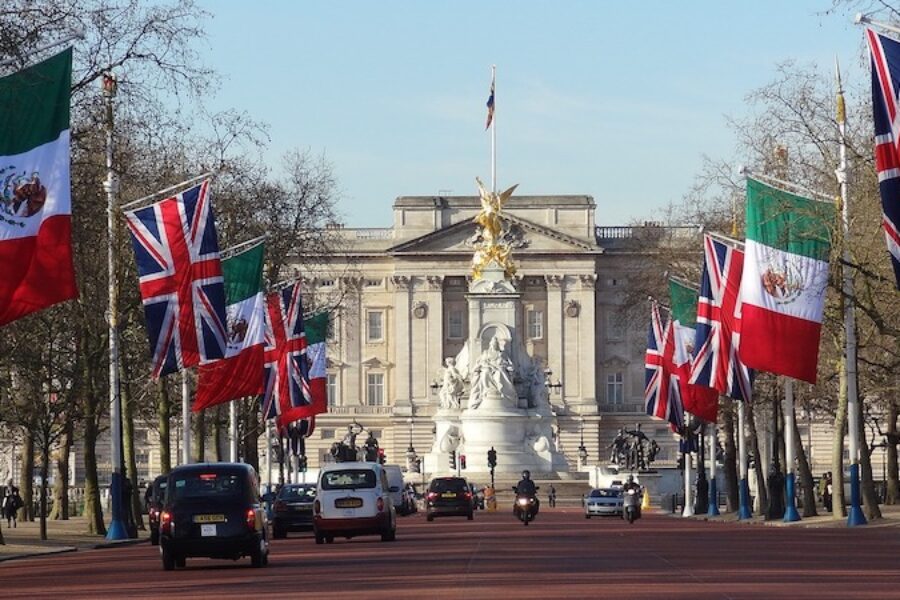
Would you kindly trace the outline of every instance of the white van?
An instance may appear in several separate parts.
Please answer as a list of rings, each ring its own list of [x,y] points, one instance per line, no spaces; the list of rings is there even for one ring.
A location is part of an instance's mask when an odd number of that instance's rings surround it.
[[[348,538],[363,535],[380,535],[383,541],[394,541],[396,534],[396,512],[391,499],[390,488],[385,468],[375,462],[342,462],[321,467],[317,485],[317,497],[313,507],[314,517],[313,522],[316,544],[332,543],[336,536]]]
[[[400,467],[396,465],[384,465],[384,469],[388,480],[390,496],[393,504],[398,514],[404,515],[408,513],[408,508],[404,496],[404,485],[403,474]]]

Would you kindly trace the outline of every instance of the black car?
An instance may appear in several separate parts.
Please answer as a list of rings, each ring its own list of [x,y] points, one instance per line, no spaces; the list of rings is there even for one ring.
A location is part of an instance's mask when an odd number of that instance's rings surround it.
[[[146,498],[149,525],[150,527],[150,540],[152,545],[159,545],[159,527],[160,515],[164,499],[167,482],[167,475],[159,475],[148,487]]]
[[[435,516],[466,516],[469,520],[473,519],[474,506],[472,492],[466,480],[460,477],[442,477],[432,479],[425,496],[426,519],[431,522]]]
[[[272,511],[272,537],[277,539],[286,537],[288,531],[313,530],[313,504],[316,498],[316,483],[310,483],[306,484],[286,484],[281,487],[275,496]]]
[[[165,499],[160,517],[160,543],[163,568],[167,570],[185,566],[187,557],[203,557],[235,560],[248,555],[254,568],[267,565],[269,551],[266,514],[259,497],[257,474],[251,466],[240,463],[207,463],[185,465],[176,468],[168,475]]]

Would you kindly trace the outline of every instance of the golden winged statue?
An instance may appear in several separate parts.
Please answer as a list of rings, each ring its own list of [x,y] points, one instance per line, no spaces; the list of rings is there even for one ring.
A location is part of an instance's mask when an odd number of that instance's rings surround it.
[[[476,245],[476,249],[473,259],[473,277],[480,278],[483,270],[491,261],[496,261],[505,271],[508,278],[515,274],[515,267],[510,255],[512,250],[501,239],[503,230],[501,217],[503,206],[512,195],[518,184],[514,185],[505,191],[499,194],[487,191],[480,178],[476,177],[476,182],[478,186],[481,200],[481,210],[474,220],[481,226],[481,239]]]

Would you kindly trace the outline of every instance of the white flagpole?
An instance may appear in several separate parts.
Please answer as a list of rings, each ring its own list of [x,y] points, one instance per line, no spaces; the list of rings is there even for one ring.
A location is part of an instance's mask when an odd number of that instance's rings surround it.
[[[238,461],[237,417],[237,412],[236,399],[230,402],[229,426],[230,446],[230,461],[233,463]]]
[[[713,422],[710,426],[709,445],[710,468],[709,471],[709,497],[708,516],[718,516],[720,513],[718,509],[718,494],[716,476],[716,462],[717,440],[717,424]]]
[[[786,471],[785,486],[786,502],[784,518],[784,522],[790,522],[802,520],[796,508],[795,477],[794,467],[795,455],[795,448],[794,423],[795,419],[794,406],[793,379],[785,376],[784,401],[785,453]]]
[[[846,352],[845,367],[846,371],[848,404],[848,416],[851,502],[848,514],[848,526],[864,525],[867,521],[861,509],[859,462],[859,414],[857,380],[857,352],[856,343],[853,271],[846,265],[850,265],[849,241],[849,193],[847,179],[847,166],[845,130],[846,126],[846,114],[841,80],[838,62],[835,57],[837,92],[837,120],[840,138],[840,164],[835,172],[840,185],[842,212],[843,244],[842,257],[844,262],[842,269]]]
[[[684,460],[684,505],[682,515],[684,517],[689,517],[694,515],[694,509],[692,497],[691,480],[691,457],[690,446],[691,434],[687,427],[690,421],[690,414],[685,411],[684,416],[685,430],[687,434],[685,441],[685,446],[686,450],[683,454]]]
[[[83,30],[79,29],[73,33],[57,41],[36,49],[28,54],[29,57],[33,55],[42,53],[49,50],[66,43],[75,39],[84,39],[85,35]],[[4,68],[17,62],[19,57],[13,57],[1,62],[0,63],[0,68]]]
[[[266,480],[268,485],[268,491],[272,492],[272,462],[271,458],[272,448],[272,441],[271,430],[268,419],[264,418],[264,423],[266,444],[265,465],[267,476]]]
[[[751,519],[752,515],[752,511],[750,507],[750,500],[748,474],[748,453],[745,432],[745,402],[750,402],[749,398],[742,401],[737,401],[738,414],[737,439],[738,437],[739,460],[740,479],[739,486],[739,512],[738,516],[739,520]]]
[[[175,184],[133,201],[127,203],[121,206],[122,210],[127,209],[159,196],[183,187],[185,187],[213,176],[215,172],[210,171]]]
[[[497,111],[495,77],[496,65],[492,65],[491,71],[492,73],[492,81],[491,90],[493,97],[493,107],[492,109],[493,115],[491,123],[491,167],[492,189],[492,193],[496,194],[497,190],[496,177],[496,129]]]
[[[191,435],[190,402],[190,394],[187,369],[182,371],[182,426],[183,430],[182,459],[182,464],[191,464]]]
[[[867,15],[861,13],[857,13],[854,20],[855,24],[862,24],[883,29],[896,34],[900,34],[900,28],[896,27],[896,26],[880,22],[870,20]]]

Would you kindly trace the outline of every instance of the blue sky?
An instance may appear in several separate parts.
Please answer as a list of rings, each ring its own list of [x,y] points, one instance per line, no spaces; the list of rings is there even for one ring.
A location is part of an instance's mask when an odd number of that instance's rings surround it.
[[[207,101],[211,110],[242,109],[270,126],[271,146],[265,158],[276,168],[284,151],[297,147],[324,154],[334,167],[342,196],[338,208],[348,226],[390,226],[392,201],[400,195],[476,194],[475,175],[490,180],[490,136],[484,129],[491,64],[497,64],[498,188],[519,183],[518,194],[589,194],[597,204],[597,224],[614,225],[649,218],[688,190],[704,156],[732,157],[735,144],[724,117],[746,115],[745,95],[774,78],[776,64],[784,60],[831,65],[837,53],[849,82],[861,80],[862,31],[846,13],[825,15],[831,1],[670,1],[418,1],[398,0],[288,1],[202,0],[200,4],[214,16],[207,22],[208,39],[199,45],[205,61],[223,76],[221,88]]]

